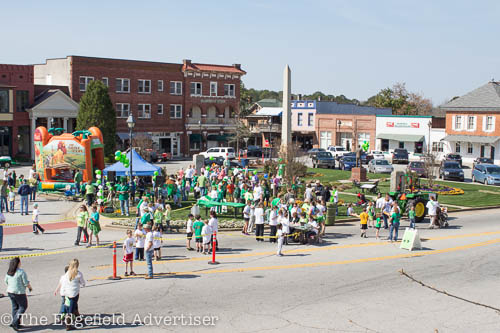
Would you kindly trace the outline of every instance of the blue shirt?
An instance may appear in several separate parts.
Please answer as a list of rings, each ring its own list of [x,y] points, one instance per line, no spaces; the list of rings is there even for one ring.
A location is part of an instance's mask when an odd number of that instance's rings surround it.
[[[5,278],[5,282],[7,285],[7,293],[20,294],[26,294],[26,289],[29,283],[27,276],[23,269],[19,268],[18,268],[16,272],[13,276],[6,274]]]

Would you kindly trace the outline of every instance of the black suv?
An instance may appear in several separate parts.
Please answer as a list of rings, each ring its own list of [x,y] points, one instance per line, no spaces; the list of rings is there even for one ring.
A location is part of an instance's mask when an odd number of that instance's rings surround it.
[[[443,160],[439,169],[439,174],[440,178],[444,180],[451,179],[458,180],[463,182],[464,180],[464,173],[458,161],[450,160]]]
[[[408,164],[409,160],[409,155],[407,150],[406,149],[398,148],[396,149],[394,149],[392,156],[392,164],[394,164],[398,163]]]
[[[448,161],[455,161],[459,163],[461,169],[462,167],[462,159],[460,154],[452,153],[448,154],[447,154],[444,159]]]

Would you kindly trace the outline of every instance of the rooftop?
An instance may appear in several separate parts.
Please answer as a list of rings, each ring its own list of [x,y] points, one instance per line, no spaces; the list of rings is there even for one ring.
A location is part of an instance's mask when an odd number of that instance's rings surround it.
[[[457,111],[461,110],[474,111],[484,111],[491,110],[500,111],[500,82],[491,81],[476,89],[439,107],[446,111]]]
[[[317,101],[316,112],[318,114],[342,114],[365,115],[392,115],[392,108],[380,108],[369,106],[362,106],[354,104],[340,104],[336,102],[327,102]]]

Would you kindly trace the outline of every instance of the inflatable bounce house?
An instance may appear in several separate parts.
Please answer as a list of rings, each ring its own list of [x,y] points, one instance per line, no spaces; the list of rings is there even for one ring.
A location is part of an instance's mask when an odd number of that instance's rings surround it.
[[[95,171],[104,169],[104,150],[103,137],[100,129],[96,127],[92,127],[88,130],[78,131],[71,133],[64,133],[64,129],[60,128],[52,128],[48,130],[44,126],[36,128],[34,135],[34,145],[36,170],[40,177],[40,190],[65,190],[68,185],[74,188],[74,173],[78,170],[82,171],[83,178],[83,182],[93,182],[95,175]]]

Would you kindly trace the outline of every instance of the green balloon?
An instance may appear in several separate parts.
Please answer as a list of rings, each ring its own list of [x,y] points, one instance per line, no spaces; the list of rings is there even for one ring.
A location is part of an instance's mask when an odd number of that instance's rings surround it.
[[[154,175],[157,176],[158,176],[158,171],[154,171]]]
[[[97,180],[96,184],[97,182],[97,185],[101,185],[101,180]]]
[[[115,153],[115,157],[120,157],[122,153],[120,152],[122,151],[116,151]]]
[[[210,157],[210,160],[214,160],[215,159],[212,155],[212,157]]]
[[[129,167],[129,163],[125,163],[123,164],[125,168],[128,168]]]
[[[101,170],[96,170],[96,172],[95,173],[99,175],[102,173]]]
[[[120,161],[120,156],[115,156],[115,160],[118,161]]]

